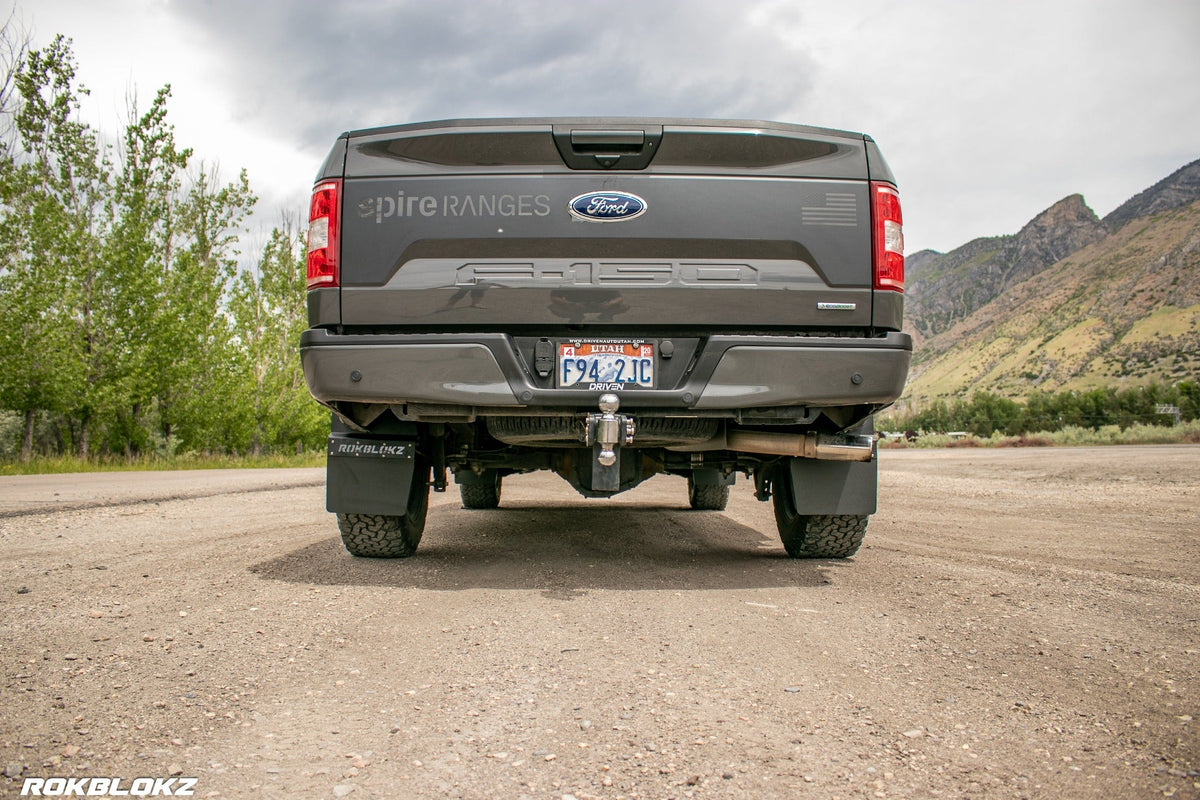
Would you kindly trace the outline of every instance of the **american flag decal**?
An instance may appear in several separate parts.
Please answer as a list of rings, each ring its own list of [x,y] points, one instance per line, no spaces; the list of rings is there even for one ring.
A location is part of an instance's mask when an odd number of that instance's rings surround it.
[[[853,227],[858,225],[857,200],[856,195],[852,193],[843,193],[829,192],[825,195],[826,201],[824,206],[801,206],[801,221],[803,225]]]

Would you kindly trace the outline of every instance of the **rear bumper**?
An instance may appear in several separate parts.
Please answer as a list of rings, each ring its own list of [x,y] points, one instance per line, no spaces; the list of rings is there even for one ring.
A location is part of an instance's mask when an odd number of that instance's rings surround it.
[[[312,395],[323,403],[346,402],[393,405],[411,403],[492,408],[540,407],[594,408],[602,390],[558,389],[536,375],[531,354],[520,352],[509,335],[498,333],[472,334],[338,334],[322,329],[311,329],[302,334],[300,350],[305,377]],[[713,411],[790,406],[826,407],[892,403],[903,390],[912,353],[911,337],[901,332],[878,338],[852,338],[750,335],[716,335],[708,337],[686,374],[671,388],[626,391],[621,394],[621,408],[688,409]]]

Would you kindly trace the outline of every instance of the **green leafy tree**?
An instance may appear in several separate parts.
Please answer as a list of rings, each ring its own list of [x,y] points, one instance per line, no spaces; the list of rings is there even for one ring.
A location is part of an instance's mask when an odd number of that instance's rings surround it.
[[[278,449],[318,446],[328,429],[328,414],[308,396],[297,352],[299,338],[306,325],[304,301],[305,279],[304,260],[305,248],[291,226],[273,230],[255,269],[243,272],[237,279],[230,301],[231,314],[241,342],[244,374],[242,383],[243,399],[239,404],[246,414],[250,435],[249,450],[256,455],[266,447]]]
[[[26,422],[21,455],[28,458],[34,418],[38,410],[59,410],[71,413],[78,452],[87,454],[90,430],[103,388],[94,367],[103,344],[96,339],[95,311],[107,290],[98,279],[103,221],[102,210],[110,165],[94,131],[77,119],[80,98],[87,91],[77,85],[69,41],[59,35],[48,47],[28,51],[13,79],[18,107],[14,115],[15,142],[0,167],[4,207],[2,243],[6,260],[1,303],[11,327],[0,342],[5,368],[0,381],[4,404],[23,413]]]
[[[123,453],[129,458],[152,450],[265,451],[319,446],[328,428],[327,414],[308,397],[295,345],[305,325],[303,244],[291,225],[274,230],[254,267],[241,269],[239,243],[256,200],[244,171],[227,184],[211,169],[188,170],[193,152],[178,145],[167,115],[170,87],[162,87],[144,113],[133,107],[117,148],[104,145],[99,134],[79,120],[80,87],[69,40],[60,36],[41,49],[8,48],[5,28],[0,29],[0,71],[9,53],[11,70],[0,78],[0,315],[0,409],[16,413],[22,424],[22,458],[31,457],[35,442],[82,455]]]
[[[236,329],[225,305],[237,271],[240,235],[256,199],[243,170],[236,181],[221,185],[215,170],[201,169],[178,209],[180,244],[174,253],[159,307],[157,349],[159,414],[162,439],[168,443],[177,437],[189,449],[222,450],[236,449],[243,436],[237,384],[242,357]]]
[[[1043,391],[1034,391],[1027,398],[1023,411],[1017,424],[1017,433],[1022,434],[1033,432],[1049,431],[1056,430],[1059,426],[1052,396]]]
[[[1195,380],[1186,380],[1176,385],[1177,396],[1177,404],[1181,411],[1182,420],[1188,421],[1200,418],[1200,383]]]
[[[114,177],[106,210],[112,224],[102,250],[106,284],[110,287],[103,326],[110,337],[106,378],[114,392],[109,423],[109,447],[132,455],[146,448],[149,433],[144,418],[164,391],[168,393],[176,362],[163,348],[172,343],[172,326],[163,323],[173,304],[186,304],[191,298],[172,296],[171,277],[181,177],[192,151],[176,147],[173,129],[166,121],[166,103],[171,93],[168,85],[159,90],[149,110],[139,116],[135,103],[123,137],[119,170]]]
[[[0,163],[0,198],[5,212],[0,220],[0,258],[4,258],[0,276],[0,318],[6,321],[0,328],[0,406],[17,411],[24,421],[20,456],[23,461],[29,460],[33,451],[34,423],[40,411],[65,411],[67,403],[63,383],[73,366],[69,350],[69,333],[73,322],[68,305],[64,301],[70,287],[67,269],[54,244],[62,215],[58,206],[45,198],[32,171],[7,160]]]

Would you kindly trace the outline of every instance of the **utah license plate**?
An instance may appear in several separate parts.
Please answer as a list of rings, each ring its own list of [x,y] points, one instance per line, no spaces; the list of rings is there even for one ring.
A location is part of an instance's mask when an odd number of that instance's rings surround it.
[[[655,378],[655,361],[654,344],[642,341],[607,340],[563,342],[559,344],[558,371],[558,388],[578,388],[596,391],[618,391],[628,388],[654,388]]]

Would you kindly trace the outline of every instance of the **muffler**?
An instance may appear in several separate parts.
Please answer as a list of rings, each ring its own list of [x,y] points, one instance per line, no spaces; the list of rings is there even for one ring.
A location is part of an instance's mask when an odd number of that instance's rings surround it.
[[[874,437],[869,435],[823,434],[814,433],[794,434],[738,430],[734,429],[726,433],[726,450],[824,460],[867,462],[874,456]]]

